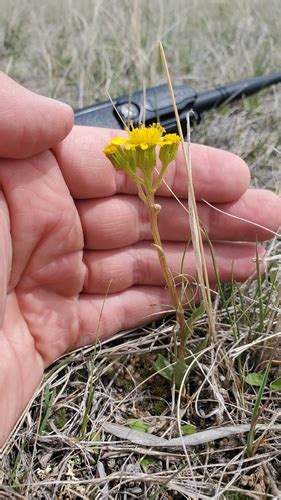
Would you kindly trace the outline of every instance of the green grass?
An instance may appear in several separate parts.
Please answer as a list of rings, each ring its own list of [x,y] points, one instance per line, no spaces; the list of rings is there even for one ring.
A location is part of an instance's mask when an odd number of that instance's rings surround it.
[[[271,390],[270,384],[278,378],[278,332],[281,328],[278,316],[278,261],[273,260],[270,272],[253,283],[222,285],[215,302],[217,341],[201,352],[207,327],[205,314],[194,321],[194,334],[187,343],[193,367],[187,382],[187,396],[178,396],[170,382],[155,373],[154,365],[159,353],[169,360],[172,345],[173,318],[136,331],[120,334],[117,340],[109,341],[99,348],[86,348],[70,355],[48,369],[42,390],[13,439],[0,467],[0,498],[7,498],[130,498],[240,498],[278,498],[278,448],[280,444],[280,432],[276,420],[280,407],[280,392]],[[249,76],[272,72],[281,69],[280,33],[281,29],[281,4],[279,0],[189,0],[118,0],[62,0],[30,1],[0,0],[0,54],[2,70],[34,91],[66,101],[76,108],[107,98],[107,90],[112,97],[146,87],[163,83],[165,79],[157,47],[158,40],[162,40],[173,79],[177,83],[190,83],[197,91]],[[281,86],[262,91],[258,96],[203,116],[202,124],[192,130],[192,140],[229,150],[243,157],[251,169],[253,186],[277,190],[280,177],[281,131]],[[105,421],[127,425],[128,418],[144,421],[153,435],[175,438],[183,425],[190,424],[201,430],[240,424],[250,424],[251,432],[192,447],[171,450],[137,445],[105,433],[102,426]],[[245,378],[252,373],[267,374],[261,387],[249,385]],[[281,254],[278,239],[270,247],[270,255]],[[141,465],[143,458],[146,464],[145,472]],[[260,429],[259,424],[265,425],[269,430]]]

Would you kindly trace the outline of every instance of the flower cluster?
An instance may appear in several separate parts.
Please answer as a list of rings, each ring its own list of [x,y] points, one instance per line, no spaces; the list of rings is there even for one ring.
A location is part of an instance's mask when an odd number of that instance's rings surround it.
[[[157,155],[157,151],[159,151],[159,158],[162,165],[160,172],[162,177],[167,167],[176,157],[180,141],[180,137],[176,134],[165,134],[165,129],[159,124],[154,124],[148,127],[144,125],[138,128],[127,129],[128,137],[114,137],[109,144],[104,148],[104,152],[116,169],[124,171],[137,182],[142,183],[147,179],[150,179],[153,171],[156,165]]]

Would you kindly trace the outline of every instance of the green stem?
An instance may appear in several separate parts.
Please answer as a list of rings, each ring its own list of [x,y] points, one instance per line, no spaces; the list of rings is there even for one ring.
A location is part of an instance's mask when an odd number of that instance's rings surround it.
[[[154,191],[150,186],[145,183],[144,191],[145,195],[145,202],[147,206],[151,231],[155,248],[156,248],[161,269],[175,309],[177,322],[180,330],[180,345],[177,354],[177,358],[180,360],[184,360],[186,352],[186,345],[187,331],[183,308],[177,293],[176,286],[171,272],[168,266],[163,248],[158,226],[158,216],[161,207],[155,204]]]

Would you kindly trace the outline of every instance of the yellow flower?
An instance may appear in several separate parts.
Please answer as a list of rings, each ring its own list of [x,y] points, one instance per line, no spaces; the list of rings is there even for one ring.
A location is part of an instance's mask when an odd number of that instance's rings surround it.
[[[172,134],[167,134],[162,137],[161,140],[161,145],[167,145],[178,144],[180,143],[180,139],[179,135],[175,133],[170,133]]]
[[[121,146],[127,144],[128,141],[129,140],[123,137],[118,136],[118,137],[113,138],[111,142],[111,145],[117,146]]]
[[[161,145],[162,136],[165,130],[160,124],[152,124],[151,126],[147,127],[144,125],[138,128],[127,129],[128,137],[127,139],[119,136],[112,139],[111,144],[117,146],[123,146],[127,150],[138,148],[145,150],[156,147],[156,145]]]
[[[110,143],[103,149],[103,151],[107,157],[109,157],[115,154],[117,150],[117,148],[114,144]]]
[[[161,138],[161,143],[159,155],[159,159],[161,160],[163,166],[166,167],[176,158],[180,141],[180,137],[177,134],[173,133],[171,134],[167,134]]]
[[[117,170],[123,170],[128,173],[134,173],[136,169],[136,166],[133,155],[128,152],[124,151],[122,147],[116,145],[112,142],[105,147],[103,151],[107,157],[113,165]]]
[[[149,127],[143,125],[139,128],[133,128],[128,130],[128,139],[125,145],[125,149],[139,148],[142,150],[146,150],[151,147],[154,147],[161,144],[161,138],[165,130],[159,123],[153,124]]]
[[[138,128],[127,129],[128,138],[118,136],[114,138],[104,150],[104,152],[116,168],[123,170],[132,176],[136,176],[136,168],[143,172],[145,178],[149,179],[156,164],[156,147],[160,147],[159,155],[163,168],[166,168],[169,163],[175,159],[179,145],[180,139],[177,134],[170,134],[164,135],[165,129],[158,123],[147,127],[144,125]]]

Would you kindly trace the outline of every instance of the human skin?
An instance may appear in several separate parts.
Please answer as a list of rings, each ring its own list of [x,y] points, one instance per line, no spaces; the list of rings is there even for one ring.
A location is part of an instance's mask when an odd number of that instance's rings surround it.
[[[101,150],[116,131],[73,126],[73,114],[70,108],[47,98],[35,95],[14,82],[5,75],[0,75],[0,345],[0,445],[4,444],[13,426],[31,398],[42,377],[44,369],[65,353],[75,348],[108,338],[120,330],[136,327],[163,313],[163,304],[171,304],[159,267],[156,253],[151,244],[148,219],[145,209],[137,196],[135,187],[122,172],[116,172]],[[243,282],[255,271],[256,241],[268,240],[281,224],[281,200],[269,191],[248,189],[250,180],[248,168],[242,160],[230,153],[194,144],[192,148],[194,185],[200,218],[212,239],[221,281],[228,281],[232,278]],[[182,255],[189,232],[186,212],[171,195],[164,184],[159,190],[157,201],[162,207],[159,217],[159,226],[169,265],[173,272],[180,272]],[[186,204],[186,179],[181,152],[176,161],[169,167],[165,179],[176,195]],[[267,227],[266,230],[215,211],[204,203],[202,199],[219,206],[220,210]],[[186,254],[184,268],[189,276],[196,276],[194,256],[190,248]],[[210,281],[215,286],[215,276],[207,244],[206,256]],[[259,245],[260,258],[264,250]]]

